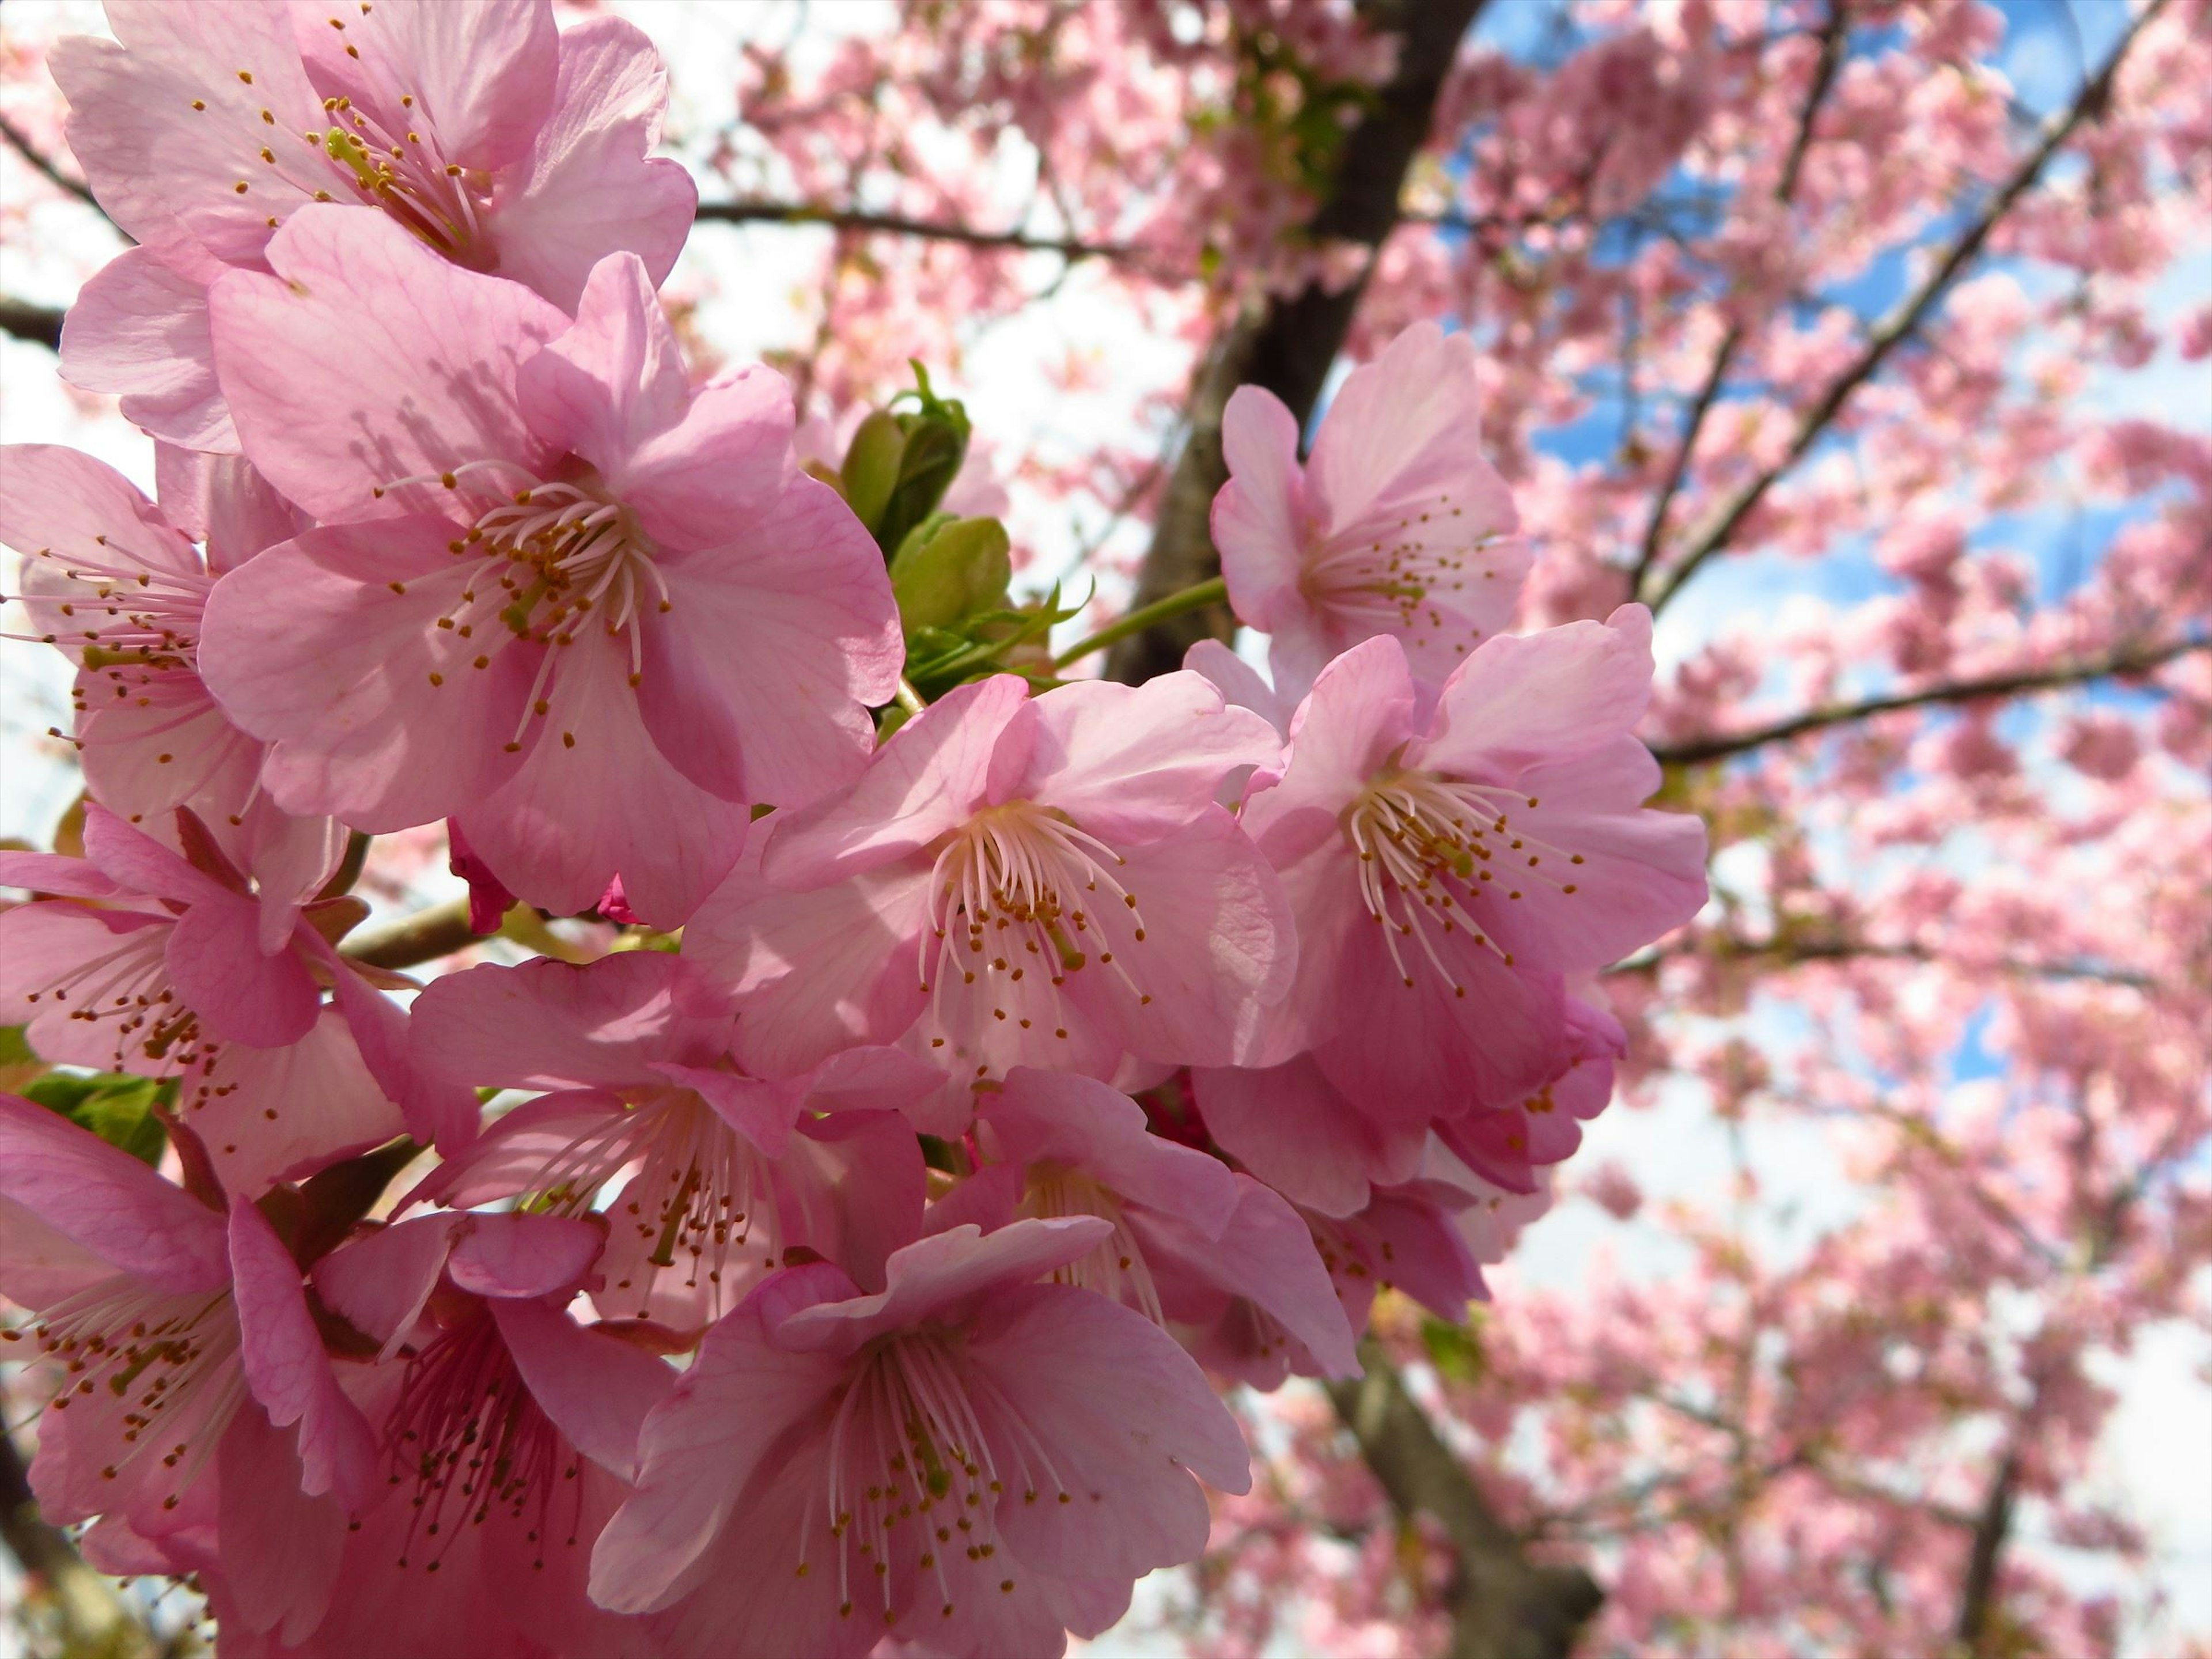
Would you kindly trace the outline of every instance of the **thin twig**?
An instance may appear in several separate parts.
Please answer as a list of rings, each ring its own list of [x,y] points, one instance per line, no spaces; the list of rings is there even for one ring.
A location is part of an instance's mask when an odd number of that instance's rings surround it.
[[[1139,256],[1143,250],[1128,244],[1090,242],[1079,239],[1042,236],[1018,230],[989,231],[948,222],[919,219],[902,215],[765,201],[738,201],[701,204],[695,216],[699,222],[821,225],[837,229],[894,234],[953,242],[980,249],[1051,252],[1071,261],[1092,258],[1127,259]]]
[[[2100,116],[2108,104],[2116,74],[2145,28],[2165,11],[2171,0],[2151,0],[2128,28],[2098,74],[2085,83],[2065,114],[2046,126],[2042,141],[1943,252],[1922,283],[1872,331],[1858,356],[1800,419],[1785,453],[1733,493],[1695,537],[1684,557],[1661,575],[1647,601],[1655,611],[1662,609],[1711,557],[1725,549],[1773,486],[1801,460],[1832,424],[1852,394],[1876,374],[1894,350],[1922,326],[1954,277],[1977,257],[2014,206],[2039,184],[2047,166],[2085,122]]]
[[[2212,640],[2179,641],[2154,648],[2124,647],[2094,659],[1943,684],[1918,690],[1816,708],[1756,728],[1655,744],[1652,752],[1664,764],[1686,765],[1710,763],[1827,729],[1917,708],[1974,702],[1991,698],[2063,689],[2104,679],[2145,674],[2189,653],[2212,649]]]
[[[18,152],[29,165],[58,188],[105,213],[88,185],[61,172],[52,160],[38,149],[22,131],[3,115],[0,115],[0,137]]]
[[[415,914],[393,923],[346,939],[339,947],[343,955],[377,968],[399,970],[428,962],[465,948],[480,939],[470,927],[470,901],[463,896]]]
[[[2145,992],[2158,990],[2160,982],[2149,974],[2092,962],[2006,959],[1960,963],[1937,947],[1911,943],[1879,943],[1845,938],[1805,939],[1751,940],[1716,934],[1692,934],[1678,944],[1632,957],[1608,971],[1618,974],[1648,974],[1670,960],[1763,961],[1783,968],[1858,960],[1898,961],[1923,965],[1954,963],[1978,975],[1995,972],[2007,976],[2064,982],[2084,981]]]
[[[0,295],[0,332],[58,350],[64,314],[60,309],[34,305]]]

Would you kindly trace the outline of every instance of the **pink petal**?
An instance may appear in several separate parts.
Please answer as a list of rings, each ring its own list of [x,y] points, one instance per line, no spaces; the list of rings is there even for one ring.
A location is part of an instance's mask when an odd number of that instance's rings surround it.
[[[491,459],[517,461],[538,474],[556,456],[525,428],[515,401],[516,370],[538,345],[566,329],[568,319],[523,287],[452,266],[386,216],[331,204],[299,212],[268,244],[274,276],[238,270],[219,279],[210,295],[216,367],[246,454],[283,494],[325,522],[392,516],[408,510],[447,511],[449,493],[431,484],[375,497],[372,490],[408,476],[436,475],[466,461]]]
[[[410,1013],[410,1040],[419,1060],[442,1075],[477,1086],[535,1089],[622,1088],[650,1081],[650,1062],[686,1053],[705,1035],[680,1012],[678,985],[684,971],[678,958],[653,951],[625,951],[580,967],[544,957],[514,968],[485,964],[439,978],[416,999]]]
[[[416,516],[370,526],[317,529],[262,553],[216,583],[204,617],[201,656],[211,690],[240,726],[272,743],[263,779],[282,805],[303,816],[329,812],[377,834],[447,817],[514,775],[516,759],[505,751],[525,708],[540,647],[505,649],[434,625],[454,610],[469,578],[446,551],[453,528],[444,520]],[[471,665],[486,651],[494,652],[484,671]]]
[[[640,256],[654,286],[666,278],[690,230],[697,191],[681,162],[645,157],[658,137],[666,100],[666,72],[649,40],[632,24],[614,17],[586,18],[561,34],[558,88],[526,160],[499,180],[490,213],[502,275],[523,283],[569,312],[576,310],[586,278],[600,256],[623,248]]]
[[[455,1286],[488,1297],[518,1298],[542,1297],[573,1288],[596,1261],[605,1237],[603,1227],[590,1221],[543,1215],[509,1213],[466,1216],[456,1231],[447,1269]]]
[[[223,894],[206,896],[191,905],[172,930],[166,953],[169,977],[179,995],[216,1037],[265,1049],[282,1048],[301,1040],[315,1024],[320,994],[305,964],[290,951],[264,956],[259,945],[260,908],[252,899]]]
[[[211,1068],[189,1070],[180,1079],[179,1110],[205,1145],[226,1191],[257,1196],[281,1179],[301,1177],[343,1158],[390,1141],[405,1131],[404,1116],[365,1066],[346,1019],[336,1008],[325,1008],[300,1041],[282,1047],[252,1048],[241,1043],[223,1047]]]
[[[32,593],[27,602],[41,630],[82,635],[82,628],[50,612],[54,599],[82,598],[98,579],[64,580],[64,573],[80,565],[104,568],[121,576],[143,572],[197,582],[205,580],[199,559],[191,544],[141,492],[114,469],[85,453],[57,445],[18,444],[0,448],[0,542],[33,559],[24,573]]]
[[[222,884],[97,803],[88,804],[84,823],[84,842],[88,859],[124,889],[187,904],[242,900],[244,896]]]
[[[493,1302],[492,1314],[534,1400],[572,1444],[609,1472],[630,1481],[636,1474],[640,1434],[648,1413],[669,1396],[677,1376],[665,1362],[620,1339],[580,1328],[566,1314],[539,1300]]]
[[[600,629],[587,629],[561,652],[544,717],[532,722],[530,746],[511,779],[487,798],[458,813],[470,842],[501,881],[526,902],[562,914],[580,913],[593,903],[618,874],[630,908],[652,925],[668,929],[683,924],[731,869],[744,846],[750,819],[745,805],[706,793],[687,780],[655,745],[642,723],[637,695],[628,684],[628,656],[622,644]]]
[[[1027,700],[1028,686],[1016,676],[1002,675],[957,687],[899,729],[873,756],[863,777],[849,789],[777,819],[763,856],[762,872],[770,882],[791,889],[815,888],[918,850],[963,823],[986,801],[987,778],[996,769],[998,746]]]
[[[379,0],[370,14],[343,9],[344,31],[328,28],[325,15],[303,7],[298,16],[298,40],[321,93],[353,97],[385,130],[395,134],[421,125],[445,161],[491,172],[525,156],[556,90],[560,51],[553,12],[542,0],[476,0],[459,7],[439,0]]]
[[[1241,622],[1264,631],[1273,629],[1306,604],[1298,591],[1305,537],[1303,474],[1297,459],[1299,433],[1297,420],[1273,392],[1247,385],[1232,392],[1223,416],[1221,436],[1231,479],[1218,494],[1211,509],[1211,526],[1233,609]]]
[[[651,1071],[699,1095],[722,1121],[769,1158],[781,1158],[787,1152],[794,1124],[801,1110],[803,1087],[784,1083],[766,1082],[725,1072],[655,1060]]]
[[[836,1357],[784,1351],[765,1341],[758,1309],[749,1300],[712,1328],[672,1395],[647,1417],[639,1442],[636,1491],[604,1529],[593,1550],[590,1588],[594,1601],[617,1613],[641,1613],[667,1607],[699,1576],[695,1570],[729,1522],[741,1497],[788,1432],[830,1399],[844,1368]]]
[[[1338,817],[1412,734],[1414,690],[1401,645],[1389,636],[1377,636],[1347,651],[1323,671],[1295,718],[1279,781],[1255,789],[1241,817],[1246,830],[1279,870],[1323,844],[1343,840]]]
[[[277,1428],[299,1427],[299,1485],[310,1496],[334,1492],[349,1510],[364,1508],[374,1475],[376,1449],[368,1424],[357,1407],[340,1389],[305,1297],[300,1268],[265,1218],[242,1195],[233,1200],[228,1233],[244,1368],[254,1395]]]
[[[1209,1528],[1208,1504],[1192,1475],[1231,1494],[1250,1488],[1249,1456],[1238,1427],[1194,1363],[1170,1336],[1142,1316],[1094,1293],[1060,1285],[1034,1285],[1008,1290],[989,1304],[969,1348],[972,1364],[986,1373],[1043,1448],[1073,1503],[1002,1504],[997,1517],[1007,1549],[1024,1563],[1059,1575],[1130,1575],[1194,1559],[1204,1549]]]
[[[1510,534],[1518,526],[1510,491],[1483,454],[1475,346],[1465,332],[1446,335],[1434,321],[1422,320],[1401,331],[1378,359],[1352,372],[1333,399],[1314,442],[1307,474],[1319,510],[1331,531],[1446,493],[1464,513],[1468,534]]]
[[[50,1226],[119,1269],[167,1291],[208,1292],[227,1285],[230,1273],[222,1219],[217,1214],[136,1159],[57,1115],[18,1097],[0,1094],[0,1196],[21,1205]]]
[[[661,562],[672,609],[647,614],[641,710],[655,741],[694,781],[718,793],[801,806],[854,782],[866,768],[876,744],[868,707],[890,700],[904,657],[899,623],[880,551],[836,491],[811,477],[799,477],[770,505],[730,515],[708,550]]]
[[[1527,636],[1496,636],[1479,647],[1445,683],[1430,732],[1407,747],[1406,765],[1462,776],[1510,780],[1525,769],[1596,746],[1632,728],[1648,703],[1653,672],[1650,613],[1639,605],[1616,609],[1604,623],[1582,620]]]
[[[473,1215],[437,1214],[380,1226],[340,1246],[315,1263],[309,1276],[321,1300],[360,1332],[385,1345],[386,1358],[405,1340],[441,1278],[457,1231],[477,1219]]]
[[[1208,1155],[1150,1134],[1143,1109],[1124,1094],[1100,1081],[1024,1067],[1011,1072],[998,1092],[984,1095],[979,1111],[979,1138],[997,1157],[1016,1164],[1049,1162],[1080,1170],[1102,1182],[1127,1205],[1169,1212],[1207,1232],[1224,1225],[1235,1204],[1234,1178],[1225,1165]]]
[[[433,1077],[416,1064],[408,1042],[408,1014],[359,975],[335,951],[317,939],[317,954],[331,980],[336,1000],[365,1066],[385,1096],[400,1107],[410,1133],[448,1156],[473,1139],[480,1122],[479,1104],[471,1087]]]
[[[0,1296],[27,1310],[46,1308],[115,1274],[112,1265],[12,1199],[0,1198]]]
[[[63,374],[70,384],[88,392],[119,394],[123,416],[157,438],[196,450],[235,451],[238,440],[216,376],[206,283],[179,272],[147,246],[126,248],[87,281],[65,314],[61,345]]]
[[[858,1285],[872,1289],[884,1283],[889,1257],[922,1235],[927,1176],[913,1128],[904,1118],[888,1112],[848,1112],[804,1124],[772,1173],[776,1196],[778,1235],[787,1243],[808,1246],[843,1267]]]
[[[478,1138],[441,1163],[394,1206],[401,1213],[418,1203],[433,1202],[455,1209],[470,1209],[536,1190],[549,1164],[624,1116],[629,1109],[618,1097],[597,1091],[575,1090],[545,1095],[525,1103],[502,1115]]]
[[[1220,692],[1200,674],[1177,671],[1133,687],[1095,679],[1057,687],[1030,702],[1016,717],[1035,728],[1024,765],[1011,777],[993,768],[993,799],[1033,799],[1059,809],[1091,833],[1117,843],[1142,844],[1190,823],[1211,806],[1222,777],[1238,766],[1274,765],[1280,757],[1280,743],[1271,726],[1249,710],[1224,706]]]
[[[336,1499],[304,1492],[302,1466],[292,1440],[250,1407],[236,1413],[216,1454],[217,1529],[222,1586],[235,1602],[226,1612],[226,1648],[236,1650],[249,1633],[289,1645],[307,1641],[322,1622],[345,1554],[347,1516]],[[364,1421],[360,1427],[364,1443],[369,1432]]]
[[[88,860],[52,854],[0,851],[0,884],[20,887],[38,894],[101,899],[118,897],[125,890],[112,878]]]
[[[1371,1118],[1334,1086],[1310,1056],[1302,1057],[1265,1070],[1200,1069],[1193,1077],[1200,1113],[1214,1139],[1261,1179],[1300,1205],[1334,1217],[1354,1214],[1366,1205],[1372,1185],[1393,1184],[1410,1177],[1419,1159],[1426,1127]]]
[[[187,274],[205,279],[221,264],[254,264],[270,239],[268,218],[283,216],[307,200],[331,168],[319,147],[306,148],[304,134],[325,126],[320,102],[304,73],[284,9],[267,5],[173,6],[138,2],[113,5],[106,14],[120,45],[78,35],[58,41],[48,62],[70,106],[68,141],[103,205],[130,237],[151,246]],[[258,160],[264,145],[279,156],[273,165]]]
[[[1205,678],[1221,693],[1225,703],[1259,714],[1286,738],[1294,708],[1258,670],[1221,641],[1207,638],[1194,642],[1186,653],[1183,667]]]

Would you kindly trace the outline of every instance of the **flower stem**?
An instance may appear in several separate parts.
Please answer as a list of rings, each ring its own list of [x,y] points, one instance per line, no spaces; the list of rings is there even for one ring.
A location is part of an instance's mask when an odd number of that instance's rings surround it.
[[[895,702],[910,716],[921,714],[927,705],[915,689],[902,675],[899,680],[895,696]]]
[[[1218,576],[1176,592],[1130,612],[1054,657],[1054,668],[1062,668],[1083,657],[1179,615],[1226,600],[1225,581]]]

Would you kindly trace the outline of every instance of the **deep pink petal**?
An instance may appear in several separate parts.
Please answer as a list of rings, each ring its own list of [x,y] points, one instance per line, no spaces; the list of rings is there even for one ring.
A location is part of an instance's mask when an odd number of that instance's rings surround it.
[[[1017,1067],[997,1091],[981,1097],[978,1116],[978,1138],[996,1157],[1016,1164],[1051,1163],[1080,1170],[1109,1188],[1124,1204],[1178,1216],[1204,1233],[1225,1224],[1235,1205],[1234,1177],[1217,1158],[1149,1133],[1143,1109],[1118,1090],[1093,1079]]]
[[[469,460],[509,459],[538,472],[555,457],[522,423],[514,391],[519,364],[569,324],[564,314],[518,284],[458,269],[383,215],[332,204],[301,211],[270,242],[267,257],[276,276],[236,271],[218,279],[210,295],[217,371],[247,457],[290,499],[325,523],[447,509],[449,493],[431,483],[375,497],[373,490],[405,477],[439,474]]]
[[[601,1227],[586,1220],[543,1215],[510,1213],[467,1216],[455,1232],[447,1269],[456,1286],[480,1296],[506,1298],[538,1297],[571,1288],[583,1277],[599,1255],[605,1234]]]
[[[636,1473],[640,1433],[648,1413],[669,1396],[677,1376],[665,1362],[620,1339],[580,1328],[566,1314],[539,1300],[501,1300],[490,1304],[493,1315],[534,1399],[572,1444],[611,1473],[629,1481]]]
[[[649,1082],[651,1061],[689,1056],[708,1033],[681,1011],[678,984],[685,971],[678,958],[656,951],[624,951],[580,967],[543,957],[514,968],[486,964],[439,978],[417,998],[410,1012],[410,1040],[422,1063],[438,1073],[477,1086],[537,1089],[620,1088]]]
[[[356,1328],[392,1352],[406,1336],[439,1283],[457,1233],[477,1218],[459,1214],[434,1214],[385,1225],[348,1242],[314,1264],[310,1277],[322,1301]]]
[[[356,1406],[340,1390],[305,1297],[300,1268],[267,1221],[246,1197],[234,1197],[228,1227],[228,1247],[246,1376],[255,1397],[277,1428],[298,1427],[300,1488],[313,1496],[333,1492],[348,1508],[357,1510],[366,1504],[374,1472],[375,1448],[368,1424]]]
[[[1391,1184],[1408,1178],[1419,1163],[1426,1127],[1369,1117],[1334,1087],[1310,1056],[1301,1057],[1264,1070],[1202,1069],[1193,1074],[1200,1113],[1215,1140],[1264,1182],[1301,1205],[1335,1217],[1355,1213],[1367,1203],[1371,1185]]]
[[[329,975],[336,999],[362,1061],[381,1091],[400,1107],[410,1133],[449,1156],[475,1136],[480,1121],[479,1104],[471,1087],[434,1077],[416,1065],[408,1043],[408,1014],[355,971],[331,948],[318,940],[319,956]]]
[[[904,1118],[889,1112],[844,1112],[805,1124],[773,1172],[780,1235],[790,1243],[805,1245],[842,1266],[860,1287],[872,1289],[884,1284],[889,1257],[922,1235],[927,1174],[912,1126]]]
[[[195,1292],[214,1291],[227,1284],[230,1274],[222,1218],[140,1162],[58,1115],[16,1096],[0,1094],[0,1196],[21,1204],[52,1228],[116,1267],[165,1291]]]
[[[336,1498],[304,1490],[307,1475],[293,1438],[249,1407],[234,1415],[217,1452],[217,1529],[222,1579],[233,1601],[226,1614],[226,1650],[238,1650],[249,1632],[289,1644],[306,1642],[323,1620],[340,1572],[346,1543],[346,1512]],[[361,1421],[362,1440],[368,1441],[368,1425]]]
[[[259,945],[261,908],[251,898],[222,894],[205,896],[188,908],[171,932],[166,955],[170,979],[178,994],[216,1037],[263,1048],[278,1048],[301,1040],[315,1024],[320,994],[303,961],[289,951],[265,956]]]
[[[1359,1372],[1353,1332],[1307,1224],[1283,1195],[1248,1175],[1235,1177],[1235,1200],[1217,1237],[1209,1237],[1171,1218],[1145,1215],[1132,1219],[1149,1260],[1157,1265],[1170,1255],[1181,1272],[1256,1305],[1304,1347],[1322,1376],[1346,1376]],[[1166,1286],[1162,1297],[1170,1320],[1177,1314]]]
[[[1324,670],[1295,717],[1279,781],[1255,791],[1242,814],[1244,827],[1279,869],[1328,841],[1342,839],[1338,817],[1411,735],[1415,696],[1401,647],[1389,636],[1378,636],[1347,651]]]

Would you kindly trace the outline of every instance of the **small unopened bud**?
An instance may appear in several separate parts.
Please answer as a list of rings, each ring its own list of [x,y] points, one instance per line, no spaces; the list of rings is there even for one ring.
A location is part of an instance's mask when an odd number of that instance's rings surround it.
[[[860,425],[848,447],[841,471],[843,491],[854,514],[874,532],[898,483],[907,434],[897,417],[880,410],[868,416]]]
[[[908,538],[891,562],[890,574],[905,630],[910,634],[927,628],[948,629],[967,617],[1003,602],[1012,572],[1009,537],[996,519],[972,518],[945,521],[932,532],[927,525]]]

